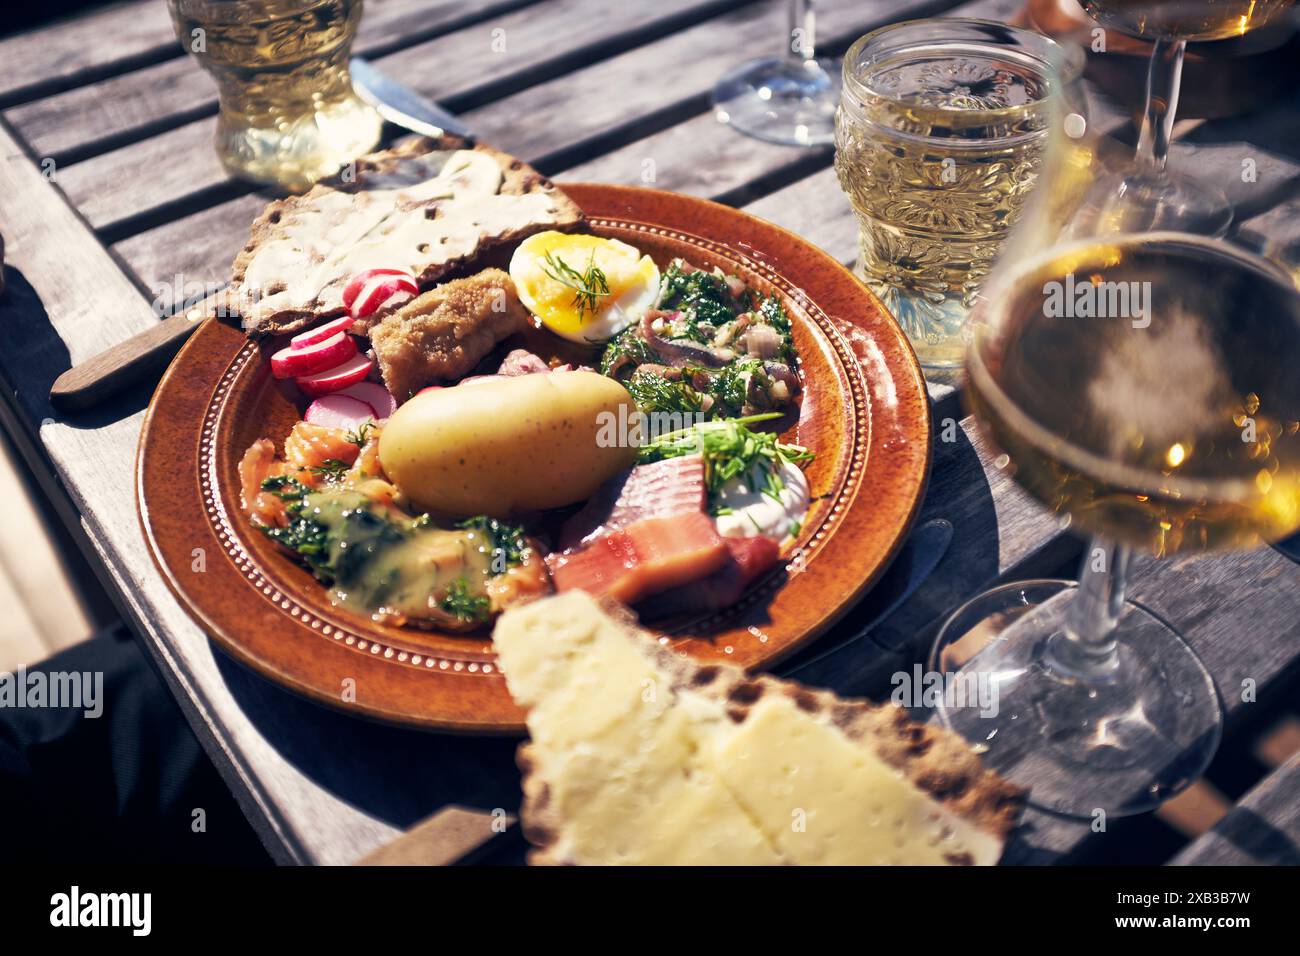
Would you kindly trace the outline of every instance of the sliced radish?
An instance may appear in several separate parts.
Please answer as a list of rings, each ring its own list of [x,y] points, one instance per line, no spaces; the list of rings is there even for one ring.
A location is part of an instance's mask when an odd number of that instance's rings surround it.
[[[339,391],[364,380],[373,366],[373,361],[364,354],[356,354],[341,364],[315,375],[296,378],[297,385],[307,394],[314,397]]]
[[[374,418],[373,409],[365,402],[337,393],[326,395],[313,401],[303,417],[309,423],[338,429],[355,430],[363,423]]]
[[[408,272],[396,269],[371,269],[356,274],[350,279],[343,292],[343,303],[353,318],[362,318],[373,314],[386,306],[399,304],[416,296],[419,292],[414,276]]]
[[[344,316],[325,323],[315,328],[301,333],[290,339],[290,348],[298,349],[321,342],[340,332],[346,331],[356,320],[350,316]]]
[[[340,394],[365,403],[369,406],[376,421],[385,421],[393,414],[397,406],[395,399],[384,387],[376,383],[364,381],[342,390]]]
[[[405,277],[414,282],[414,277],[409,271],[395,268],[375,268],[356,273],[350,279],[345,287],[342,296],[344,306],[350,309],[365,284],[374,278],[384,276]]]
[[[289,346],[272,355],[271,363],[273,375],[280,379],[301,376],[311,376],[324,372],[352,359],[358,352],[355,340],[343,331],[328,338],[302,348]]]

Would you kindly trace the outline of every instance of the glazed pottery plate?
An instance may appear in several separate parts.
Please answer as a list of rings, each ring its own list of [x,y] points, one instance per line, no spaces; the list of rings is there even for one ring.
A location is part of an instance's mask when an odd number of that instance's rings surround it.
[[[919,508],[929,465],[930,421],[923,377],[902,332],[878,301],[839,263],[797,236],[743,212],[691,197],[632,187],[566,184],[566,192],[585,210],[592,233],[625,241],[652,256],[663,269],[675,257],[740,275],[752,288],[781,295],[790,314],[805,385],[798,414],[789,416],[782,438],[816,451],[807,471],[814,500],[797,542],[781,564],[722,613],[650,622],[673,646],[698,658],[724,660],[748,668],[766,668],[818,636],[851,606],[887,566]],[[522,717],[495,662],[489,634],[470,636],[383,625],[331,605],[326,588],[253,527],[239,509],[237,463],[249,444],[265,436],[280,444],[303,412],[303,399],[270,375],[269,356],[279,341],[252,342],[232,325],[213,318],[195,333],[164,376],[145,419],[138,461],[138,507],[152,554],[173,592],[224,650],[265,677],[326,704],[384,721],[457,732],[512,733],[523,731]]]

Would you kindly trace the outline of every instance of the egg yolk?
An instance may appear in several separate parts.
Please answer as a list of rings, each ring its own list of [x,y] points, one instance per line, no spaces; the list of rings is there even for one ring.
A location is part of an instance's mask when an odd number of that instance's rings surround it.
[[[657,268],[649,257],[642,257],[638,250],[618,241],[593,236],[546,233],[526,239],[520,249],[528,255],[528,262],[515,277],[521,295],[544,324],[560,334],[575,334],[598,319],[630,290],[638,286],[651,289],[657,284]],[[602,273],[609,293],[598,295],[593,302],[580,300],[572,283],[595,288],[590,281],[579,281],[559,267],[563,264],[585,279],[591,277],[593,266]]]

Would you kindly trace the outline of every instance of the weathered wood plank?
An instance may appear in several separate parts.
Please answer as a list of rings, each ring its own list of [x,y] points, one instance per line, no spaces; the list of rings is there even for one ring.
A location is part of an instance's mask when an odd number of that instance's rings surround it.
[[[0,39],[0,104],[16,103],[144,62],[173,55],[175,38],[165,4],[154,0],[129,0]]]
[[[662,3],[629,5],[619,17],[601,16],[608,8],[591,0],[547,0],[546,7],[517,9],[529,0],[442,0],[433,5],[421,0],[385,0],[366,7],[354,50],[376,62],[433,98],[452,100],[451,107],[464,108],[455,99],[477,94],[483,87],[521,82],[563,53],[625,42],[658,24],[669,30],[690,9],[707,14],[748,0],[666,0]],[[216,86],[193,59],[183,57],[10,109],[5,116],[39,156],[77,156],[98,143],[140,139],[140,135],[217,114]]]
[[[512,18],[489,21],[379,60],[379,66],[409,85],[444,101],[484,96],[487,89],[542,74],[565,74],[465,113],[462,118],[486,141],[543,165],[567,151],[596,149],[601,141],[620,143],[644,128],[705,108],[704,96],[724,69],[781,34],[784,12],[778,7],[744,7],[598,62],[594,44],[613,42],[614,20],[607,18],[609,37],[593,26],[576,30],[574,20],[592,15],[591,0],[567,0],[543,25],[500,26]],[[209,146],[215,119],[186,125],[61,170],[60,183],[95,228],[104,228],[139,213],[230,182]],[[819,17],[828,33],[837,34],[843,44],[900,11],[896,1],[827,0]],[[677,19],[687,11],[699,16],[701,0],[668,0],[662,4],[638,6],[642,31]],[[456,43],[456,67],[447,70],[439,56],[443,45]],[[909,0],[905,7],[922,11],[945,0]],[[504,30],[505,54],[492,52],[494,30]],[[618,29],[625,32],[638,23],[619,20]]]
[[[1239,801],[1234,809],[1209,832],[1184,849],[1170,862],[1175,865],[1300,865],[1300,754],[1296,754],[1285,764],[1267,776]]]
[[[13,107],[4,115],[38,155],[63,162],[101,144],[124,140],[200,116],[216,116],[216,85],[194,60],[186,56],[167,19],[165,3],[150,1],[150,20],[160,16],[166,27],[167,49],[175,54],[165,61]],[[532,0],[373,0],[367,5],[354,50],[363,55],[381,55],[397,47],[448,32],[480,19],[516,9]],[[80,33],[80,19],[74,42],[94,48],[109,45],[102,39],[90,39]]]
[[[672,104],[696,102],[703,109],[704,95],[728,61],[781,30],[781,9],[758,11],[746,8],[464,114],[463,118],[487,139],[532,162],[575,141],[602,137],[616,123],[636,125]],[[198,283],[222,282],[228,277],[228,263],[247,238],[247,226],[266,199],[247,195],[116,242],[114,247],[148,288],[156,288],[180,275]],[[147,182],[126,182],[127,189],[107,190],[108,183],[128,174],[127,169],[95,169],[93,178],[84,172],[109,156],[74,166],[58,175],[62,187],[91,220],[137,211],[130,203],[153,201],[225,179],[197,124],[160,136],[157,140],[186,138],[181,152],[194,153],[184,170],[165,166]],[[717,197],[809,156],[808,152],[756,142],[720,126],[709,117],[706,124],[686,123],[695,141],[679,145],[714,149],[714,156],[702,155],[697,169],[710,171],[709,185],[694,192]],[[853,0],[833,0],[822,12],[823,27],[844,43],[881,19],[882,0],[866,4]],[[677,169],[671,144],[649,155],[667,169]],[[628,69],[645,82],[626,83],[618,78]],[[665,70],[664,63],[685,63],[684,71]],[[636,157],[637,176],[641,175],[644,153]],[[567,178],[600,179],[580,172]],[[626,95],[609,96],[610,89],[627,90]],[[673,189],[673,182],[652,184]]]

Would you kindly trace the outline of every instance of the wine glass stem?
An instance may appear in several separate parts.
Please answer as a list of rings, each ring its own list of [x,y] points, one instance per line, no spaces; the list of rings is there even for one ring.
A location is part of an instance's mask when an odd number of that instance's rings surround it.
[[[1065,629],[1060,640],[1054,641],[1050,652],[1058,668],[1083,676],[1102,676],[1113,671],[1117,663],[1114,633],[1124,606],[1130,555],[1130,548],[1096,536],[1091,541],[1083,557],[1076,595],[1066,614]]]
[[[815,14],[813,0],[790,0],[788,7],[789,15],[789,28],[784,55],[793,56],[804,61],[814,60],[815,56]]]
[[[1137,165],[1144,173],[1162,175],[1165,170],[1172,126],[1175,120],[1186,40],[1163,38],[1155,41],[1149,68],[1145,110],[1137,146]]]

